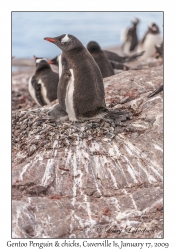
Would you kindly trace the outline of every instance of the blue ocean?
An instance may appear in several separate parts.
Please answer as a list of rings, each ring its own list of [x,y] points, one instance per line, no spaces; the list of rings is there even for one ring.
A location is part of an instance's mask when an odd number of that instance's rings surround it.
[[[121,44],[121,39],[120,39],[122,30],[131,26],[131,20],[135,17],[139,18],[140,22],[138,26],[138,35],[140,40],[146,31],[148,26],[151,22],[155,22],[159,27],[162,34],[163,32],[163,12],[12,12],[12,55],[18,58],[33,58],[33,56],[50,58],[54,57],[61,52],[59,48],[43,39],[45,37],[55,37],[64,34],[71,34],[77,37],[85,46],[90,41],[97,41],[102,48],[117,46]]]

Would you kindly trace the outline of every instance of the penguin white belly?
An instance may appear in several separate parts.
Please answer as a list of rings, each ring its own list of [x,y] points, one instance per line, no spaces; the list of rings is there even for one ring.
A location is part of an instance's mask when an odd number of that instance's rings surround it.
[[[125,55],[129,55],[130,53],[130,51],[131,41],[127,41],[123,47],[123,52]]]
[[[125,42],[127,38],[128,28],[126,28],[122,30],[120,37],[121,42],[124,43]]]
[[[76,121],[77,120],[75,114],[73,103],[73,99],[74,87],[74,77],[73,70],[71,69],[69,69],[71,73],[71,77],[68,83],[66,90],[65,103],[66,107],[66,111],[68,114],[69,120],[74,121]]]
[[[139,42],[136,48],[136,53],[139,53],[143,51],[143,48],[141,43]]]
[[[38,105],[41,106],[38,101],[36,97],[35,90],[33,86],[31,81],[32,79],[32,77],[30,77],[29,82],[28,89],[31,96]]]
[[[143,44],[143,50],[146,52],[144,53],[142,58],[148,58],[153,56],[156,51],[155,46],[155,45],[160,44],[162,43],[163,39],[161,35],[162,34],[155,34],[157,35],[152,34],[148,34]]]
[[[61,78],[62,71],[62,67],[61,56],[63,55],[59,55],[58,61],[59,63],[59,78]]]
[[[47,91],[45,86],[44,85],[44,84],[41,79],[39,79],[38,84],[41,84],[41,93],[44,100],[47,104],[50,104],[50,101],[47,97]]]

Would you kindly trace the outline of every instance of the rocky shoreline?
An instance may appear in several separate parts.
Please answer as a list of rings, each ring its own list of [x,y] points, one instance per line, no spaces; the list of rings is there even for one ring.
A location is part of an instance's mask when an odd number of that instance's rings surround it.
[[[27,88],[28,80],[34,71],[34,67],[12,73],[12,238],[163,238],[163,96],[162,92],[148,100],[148,95],[163,83],[163,66],[154,61],[149,63],[142,64],[142,69],[137,71],[131,70],[104,79],[106,102],[108,108],[115,109],[129,110],[131,119],[124,119],[119,122],[111,119],[81,122],[56,122],[48,118],[47,113],[57,101],[39,109],[29,95]],[[139,64],[139,62],[133,62],[132,65]]]

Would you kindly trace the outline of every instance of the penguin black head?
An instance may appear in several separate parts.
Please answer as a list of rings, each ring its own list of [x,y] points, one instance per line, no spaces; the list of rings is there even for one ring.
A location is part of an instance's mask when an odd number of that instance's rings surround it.
[[[98,43],[94,41],[90,41],[87,45],[87,50],[91,53],[101,51],[101,49]]]
[[[131,22],[132,22],[132,24],[136,26],[139,22],[140,20],[137,18],[133,18]]]
[[[52,64],[58,66],[59,64],[59,55],[54,58],[48,61],[49,64]]]
[[[159,33],[159,29],[157,25],[155,24],[157,23],[152,23],[148,26],[150,33],[154,34],[158,34]]]
[[[36,57],[35,55],[33,56],[36,64],[36,68],[38,65],[47,65],[48,63],[46,59],[44,58]]]
[[[59,47],[62,51],[68,51],[76,49],[84,48],[84,47],[80,41],[74,36],[69,34],[65,34],[57,37],[51,38],[47,37],[43,39],[53,43]]]

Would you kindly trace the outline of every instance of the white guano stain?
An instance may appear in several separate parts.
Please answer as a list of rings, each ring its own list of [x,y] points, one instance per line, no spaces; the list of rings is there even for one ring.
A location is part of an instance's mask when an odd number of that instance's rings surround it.
[[[46,187],[52,183],[54,179],[54,159],[49,159],[46,166],[45,172],[41,181],[41,185]]]
[[[90,206],[90,202],[87,201],[87,196],[85,193],[84,197],[84,201],[87,207],[87,209],[86,209],[89,219],[88,223],[85,224],[88,225],[90,224],[90,227],[93,227],[96,223],[96,221],[92,219],[92,215]]]
[[[163,149],[157,145],[155,144],[152,145],[156,148],[154,149],[156,149],[162,152],[163,152]]]
[[[110,169],[109,168],[107,169],[110,174],[110,175],[115,187],[118,189],[117,183],[115,178]]]
[[[126,167],[127,165],[127,169],[130,175],[134,181],[134,183],[138,183],[137,178],[136,180],[137,172],[135,172],[134,168],[126,156],[123,156],[125,159],[127,163]]]
[[[131,199],[133,204],[136,211],[138,210],[137,206],[132,196],[132,194],[129,195],[129,196]]]
[[[25,165],[22,170],[20,174],[20,178],[23,182],[23,176],[27,169],[31,164],[32,163],[29,163]]]

